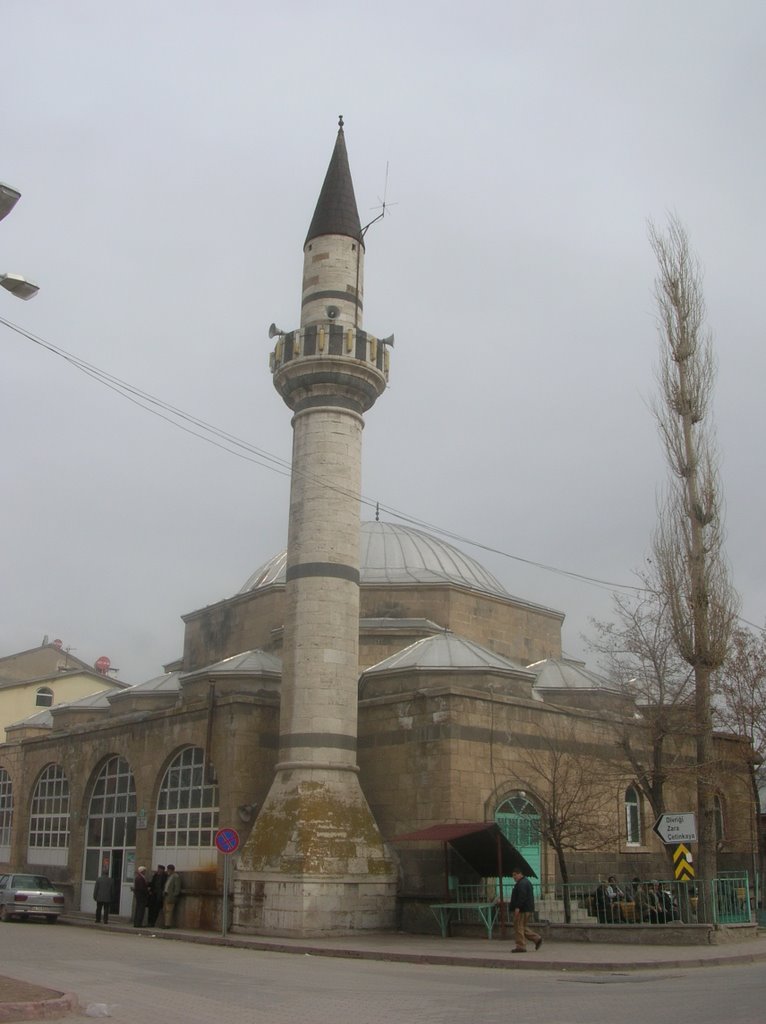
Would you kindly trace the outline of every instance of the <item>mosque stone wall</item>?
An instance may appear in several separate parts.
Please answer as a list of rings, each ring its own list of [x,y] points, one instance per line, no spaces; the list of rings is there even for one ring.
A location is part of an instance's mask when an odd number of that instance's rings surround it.
[[[602,820],[601,843],[596,849],[569,850],[567,860],[571,879],[599,880],[614,872],[620,879],[670,877],[668,851],[652,831],[653,818],[647,801],[643,806],[643,843],[637,847],[626,843],[623,799],[626,788],[635,781],[634,771],[622,756],[617,723],[589,710],[580,711],[499,695],[491,697],[454,686],[437,691],[413,691],[360,702],[359,759],[362,785],[381,830],[386,838],[443,821],[492,820],[500,803],[521,790],[533,801],[545,798],[550,779],[539,771],[551,742],[573,759],[592,761],[598,780],[593,787],[593,818]],[[748,870],[748,850],[752,850],[754,821],[743,745],[722,738],[717,740],[725,830],[719,853],[722,869]],[[396,844],[404,895],[443,892],[443,858],[420,844]],[[695,811],[694,741],[688,736],[680,740],[667,790],[667,808]],[[558,876],[558,865],[552,848],[543,846],[541,880],[554,884]],[[631,739],[640,749],[646,739],[637,727]]]
[[[604,772],[614,773],[600,812],[611,816],[616,834],[598,850],[569,851],[568,862],[572,878],[595,880],[613,872],[620,878],[668,876],[668,860],[663,846],[651,831],[651,812],[644,806],[644,846],[630,847],[625,844],[622,796],[633,776],[628,764],[620,765],[614,724],[600,713],[478,690],[462,679],[424,688],[422,674],[414,674],[404,692],[360,700],[358,757],[361,785],[384,839],[441,821],[490,820],[503,800],[522,789],[533,799],[545,786],[531,778],[525,752],[538,750],[541,731],[559,732],[573,752],[599,759]],[[205,746],[210,734],[212,759],[220,788],[220,823],[237,827],[244,843],[268,791],[278,755],[278,696],[256,697],[240,691],[216,698],[212,720],[203,682],[195,685],[173,708],[110,717],[110,713],[96,714],[90,723],[0,746],[0,764],[10,775],[16,800],[9,867],[25,864],[31,797],[39,774],[50,762],[62,765],[70,784],[71,836],[67,865],[37,865],[64,887],[70,907],[79,908],[87,815],[92,784],[105,759],[119,753],[131,765],[135,778],[138,807],[147,809],[147,827],[137,832],[136,863],[151,863],[157,796],[166,767],[181,746]],[[725,833],[718,852],[721,870],[740,870],[751,866],[754,828],[749,770],[741,744],[718,738]],[[404,896],[439,895],[445,882],[441,848],[399,843],[393,847],[399,871],[399,887]],[[205,871],[182,871],[186,895],[181,905],[181,922],[193,927],[218,927],[220,904],[220,864]],[[669,786],[668,805],[679,811],[695,809],[692,740],[685,738]],[[552,850],[543,846],[542,878],[553,882],[558,874]],[[263,685],[252,679],[254,692]]]
[[[622,760],[620,721],[627,721],[632,743],[646,749],[640,718],[625,717],[623,704],[600,687],[565,689],[533,689],[525,673],[506,669],[462,671],[445,665],[438,669],[379,669],[362,679],[358,712],[358,760],[362,790],[384,839],[438,822],[491,820],[504,800],[522,791],[533,801],[544,799],[546,783],[534,769],[547,733],[561,750],[591,761],[606,785],[595,800],[594,817],[613,823],[598,849],[571,850],[567,856],[571,878],[594,881],[612,872],[621,879],[669,876],[667,851],[651,831],[651,810],[643,802],[643,846],[629,846],[625,839],[624,789],[635,781],[633,769]],[[190,745],[208,749],[220,789],[219,824],[237,827],[244,847],[268,793],[279,757],[280,681],[268,672],[254,676],[237,670],[200,671],[181,681],[180,691],[135,688],[118,694],[107,709],[77,704],[53,713],[53,729],[32,724],[10,730],[9,741],[0,746],[0,765],[8,772],[14,791],[14,816],[8,868],[26,864],[31,796],[40,773],[51,763],[61,764],[70,784],[71,834],[67,863],[37,864],[63,887],[70,907],[80,908],[88,806],[93,783],[107,757],[124,756],[134,772],[138,808],[146,810],[146,827],[136,832],[136,863],[151,864],[159,787],[168,764],[179,750]],[[440,627],[525,663],[559,650],[560,616],[555,612],[453,585],[361,585],[362,669],[426,636],[439,637]],[[186,615],[185,668],[190,671],[257,647],[280,654],[285,608],[284,585],[276,584]],[[750,768],[746,749],[733,740],[717,739],[719,784],[724,822],[718,860],[721,870],[751,869],[755,837]],[[427,900],[444,892],[444,859],[439,845],[397,844],[390,846],[398,871],[402,925],[428,928]],[[178,922],[193,927],[220,926],[221,861],[214,850],[196,870],[182,870],[185,892]],[[676,810],[695,810],[693,741],[690,734],[677,741],[666,804]],[[559,870],[551,847],[541,846],[541,879],[554,883]],[[371,879],[370,898],[374,904],[376,879]]]
[[[63,886],[70,909],[80,906],[87,820],[92,786],[104,762],[114,756],[123,756],[130,766],[135,781],[137,810],[146,810],[146,827],[136,829],[135,864],[153,864],[153,843],[158,795],[167,766],[181,749],[190,745],[205,749],[210,738],[210,757],[220,789],[219,818],[221,824],[234,825],[245,839],[271,784],[278,751],[278,699],[257,699],[241,693],[217,699],[212,707],[208,700],[197,700],[185,708],[181,702],[170,710],[111,718],[103,713],[77,728],[0,746],[0,765],[8,771],[13,785],[14,811],[11,858],[1,868],[26,864],[31,799],[39,775],[48,764],[60,764],[68,780],[70,797],[70,841],[66,866],[39,863],[34,866]],[[211,847],[205,868],[182,871],[184,897],[179,907],[179,924],[195,927],[213,927],[220,922],[220,857]],[[121,914],[130,912],[122,905]]]
[[[184,616],[185,628],[183,662],[184,671],[192,671],[255,648],[271,652],[279,644],[284,623],[285,594],[283,586],[273,586],[260,591],[252,591],[212,605]],[[279,639],[275,640],[275,631]]]
[[[561,628],[563,617],[561,613],[486,594],[479,594],[453,586],[443,586],[436,584],[414,584],[406,586],[361,587],[361,614],[363,618],[398,618],[421,617],[476,642],[505,657],[516,659],[525,664],[561,655]]]

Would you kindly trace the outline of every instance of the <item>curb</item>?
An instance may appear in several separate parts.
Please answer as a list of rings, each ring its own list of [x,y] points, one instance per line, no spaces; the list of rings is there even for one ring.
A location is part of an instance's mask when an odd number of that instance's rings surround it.
[[[613,962],[557,961],[535,959],[519,961],[508,958],[469,957],[458,954],[405,953],[401,952],[290,945],[283,945],[276,942],[263,942],[233,938],[191,936],[183,933],[173,935],[161,934],[154,936],[159,939],[266,952],[285,953],[308,956],[429,965],[508,970],[533,970],[537,971],[630,973],[659,970],[741,965],[766,961],[766,953],[750,953],[710,958],[672,959],[630,963],[622,961]]]
[[[551,960],[542,958],[539,954],[514,959],[509,956],[468,956],[458,953],[411,952],[377,949],[361,949],[349,947],[331,947],[310,943],[284,942],[253,937],[224,936],[172,929],[134,929],[130,926],[117,925],[109,930],[160,940],[306,956],[441,966],[454,966],[502,970],[524,970],[589,973],[633,973],[645,971],[742,965],[766,961],[766,951],[724,954],[713,957],[670,958],[636,962],[617,961]],[[70,917],[65,923],[77,926],[87,923]]]
[[[80,1009],[78,998],[74,993],[65,993],[60,996],[52,999],[23,1002],[10,1002],[0,1003],[0,1021],[41,1020],[59,1018]]]

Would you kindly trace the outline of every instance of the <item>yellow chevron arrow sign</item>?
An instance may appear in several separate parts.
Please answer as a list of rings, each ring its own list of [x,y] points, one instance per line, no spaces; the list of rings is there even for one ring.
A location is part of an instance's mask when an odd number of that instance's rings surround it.
[[[694,879],[695,873],[692,862],[693,858],[690,850],[684,843],[680,843],[674,850],[673,858],[675,879],[678,881],[690,881]]]

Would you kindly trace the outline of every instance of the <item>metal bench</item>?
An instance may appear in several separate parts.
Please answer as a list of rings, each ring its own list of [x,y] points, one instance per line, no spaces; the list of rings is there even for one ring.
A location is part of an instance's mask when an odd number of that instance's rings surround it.
[[[492,938],[492,933],[499,914],[499,904],[494,895],[488,893],[486,884],[458,884],[454,891],[450,892],[448,899],[443,902],[431,905],[430,909],[438,921],[443,939],[449,936],[451,923],[481,921],[487,931],[488,940]]]
[[[493,899],[484,901],[471,901],[447,902],[430,905],[430,909],[439,923],[442,937],[447,938],[449,934],[450,926],[453,919],[461,920],[462,911],[472,911],[476,912],[487,930],[487,938],[491,939],[494,926],[498,918],[499,906]]]

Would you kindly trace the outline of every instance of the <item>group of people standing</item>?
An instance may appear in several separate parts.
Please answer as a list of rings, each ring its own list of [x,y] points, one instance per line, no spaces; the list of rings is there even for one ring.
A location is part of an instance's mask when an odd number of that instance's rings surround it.
[[[134,901],[133,926],[139,928],[144,926],[144,917],[148,927],[155,927],[162,913],[162,928],[173,928],[176,905],[181,893],[181,879],[174,866],[170,864],[166,867],[159,864],[151,879],[147,879],[147,869],[143,866],[139,867],[135,876],[132,889]],[[105,869],[95,883],[93,896],[96,903],[96,911],[95,922],[107,924],[109,919],[109,911],[114,902],[116,886],[107,869]]]
[[[154,927],[161,913],[163,917],[161,928],[173,928],[176,905],[181,891],[181,879],[172,863],[166,867],[160,864],[149,880],[146,879],[146,867],[139,867],[134,880],[133,892],[135,897],[134,908],[133,927],[144,927],[144,915],[147,914],[147,926]]]

